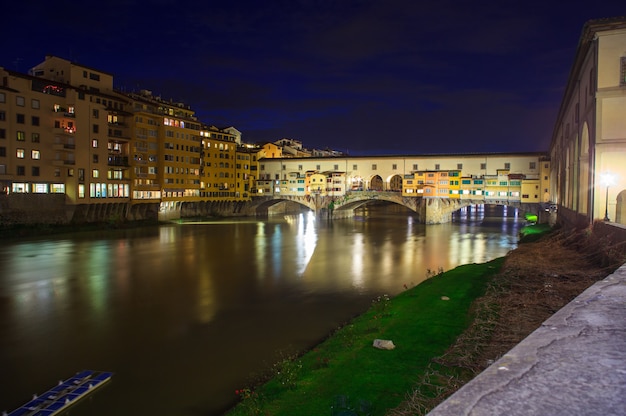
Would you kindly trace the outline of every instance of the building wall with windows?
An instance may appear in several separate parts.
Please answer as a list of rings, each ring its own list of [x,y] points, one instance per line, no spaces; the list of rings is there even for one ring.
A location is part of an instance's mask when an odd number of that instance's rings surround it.
[[[626,119],[624,111],[626,107],[626,18],[618,18],[593,20],[586,23],[582,32],[553,133],[550,149],[551,168],[549,192],[559,206],[559,218],[567,218],[568,222],[583,226],[607,216],[612,221],[626,223],[626,187],[626,131]]]
[[[117,202],[129,200],[129,181],[127,160],[129,135],[125,128],[119,128],[119,137],[113,140],[123,145],[116,146],[118,155],[126,158],[123,164],[119,158],[112,162],[109,158],[109,136],[118,132],[109,131],[107,117],[107,106],[116,107],[121,112],[126,102],[122,97],[107,94],[98,89],[84,90],[55,80],[36,77],[0,69],[2,84],[0,88],[0,164],[0,178],[5,193],[19,192],[30,193],[65,193],[70,204],[88,204],[113,199]],[[60,79],[55,70],[51,73],[55,79]],[[58,74],[65,74],[68,69],[58,70]],[[50,73],[42,69],[44,74]]]
[[[494,182],[489,190],[496,199],[502,191],[521,196],[521,179],[509,179],[509,173],[519,174],[519,178],[539,180],[542,164],[547,159],[544,153],[508,153],[510,154],[401,156],[313,158],[264,158],[259,161],[260,177],[263,185],[258,187],[263,193],[272,192],[271,181],[288,182],[294,173],[304,176],[307,171],[322,175],[326,172],[340,172],[343,183],[341,189],[352,191],[380,190],[385,191],[401,191],[403,196],[427,196],[459,199],[472,197],[468,192],[484,197],[488,191],[486,179],[491,176]],[[393,185],[399,179],[400,185]],[[380,178],[380,185],[375,181]]]
[[[135,93],[122,93],[113,89],[113,75],[52,56],[48,56],[26,74],[0,68],[0,188],[3,194],[22,193],[51,193],[64,194],[66,205],[87,207],[100,204],[154,204],[223,200],[232,201],[249,199],[258,171],[256,149],[243,151],[236,160],[237,148],[241,146],[241,133],[233,126],[221,129],[199,123],[193,110],[183,103],[165,101],[146,90]],[[81,215],[86,220],[97,220],[99,214],[107,215],[108,209],[91,210],[85,207]]]
[[[214,200],[236,200],[241,198],[241,192],[237,198],[236,173],[236,154],[237,148],[236,137],[232,134],[222,129],[212,126],[204,126],[201,134],[202,140],[202,156],[201,160],[202,170],[202,181],[201,186],[202,192],[202,196]]]

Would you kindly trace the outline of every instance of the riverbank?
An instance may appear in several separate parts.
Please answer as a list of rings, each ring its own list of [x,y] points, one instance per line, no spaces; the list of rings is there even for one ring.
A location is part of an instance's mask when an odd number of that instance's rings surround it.
[[[334,411],[350,408],[353,415],[392,415],[397,416],[425,414],[537,328],[541,323],[592,284],[617,268],[624,258],[590,233],[554,231],[544,235],[531,233],[535,228],[529,228],[519,247],[505,257],[485,264],[462,266],[432,278],[392,299],[379,298],[369,311],[351,322],[313,350],[300,357],[287,357],[271,369],[272,379],[255,389],[243,387],[238,393],[242,400],[228,415],[297,415],[330,414]],[[390,339],[397,347],[392,350],[380,350],[372,347],[373,339]]]

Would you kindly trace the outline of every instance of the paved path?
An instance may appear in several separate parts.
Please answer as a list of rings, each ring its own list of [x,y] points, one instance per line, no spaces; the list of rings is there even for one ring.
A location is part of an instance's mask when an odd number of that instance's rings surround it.
[[[596,283],[546,321],[523,341],[432,411],[428,416],[459,416],[463,415],[480,416],[505,415],[509,416],[556,415],[582,415],[626,416],[626,264],[615,273]]]

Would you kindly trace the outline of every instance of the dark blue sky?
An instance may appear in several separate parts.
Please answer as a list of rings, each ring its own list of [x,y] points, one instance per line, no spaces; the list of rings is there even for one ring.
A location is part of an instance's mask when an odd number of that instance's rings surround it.
[[[583,25],[587,20],[626,15],[625,0],[516,1],[306,0],[269,1],[111,0],[103,2],[57,0],[50,2],[24,0],[2,6],[0,66],[25,72],[51,54],[114,74],[116,87],[127,91],[150,90],[156,95],[189,104],[203,122],[220,126],[236,126],[243,134],[244,142],[271,141],[286,137],[302,140],[306,147],[338,149],[354,155],[466,152],[546,151]]]

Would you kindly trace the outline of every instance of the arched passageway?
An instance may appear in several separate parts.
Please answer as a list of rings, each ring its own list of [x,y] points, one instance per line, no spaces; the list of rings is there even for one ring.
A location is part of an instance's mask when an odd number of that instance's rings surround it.
[[[383,182],[382,178],[378,175],[376,175],[371,179],[370,184],[370,189],[376,191],[383,191]]]

